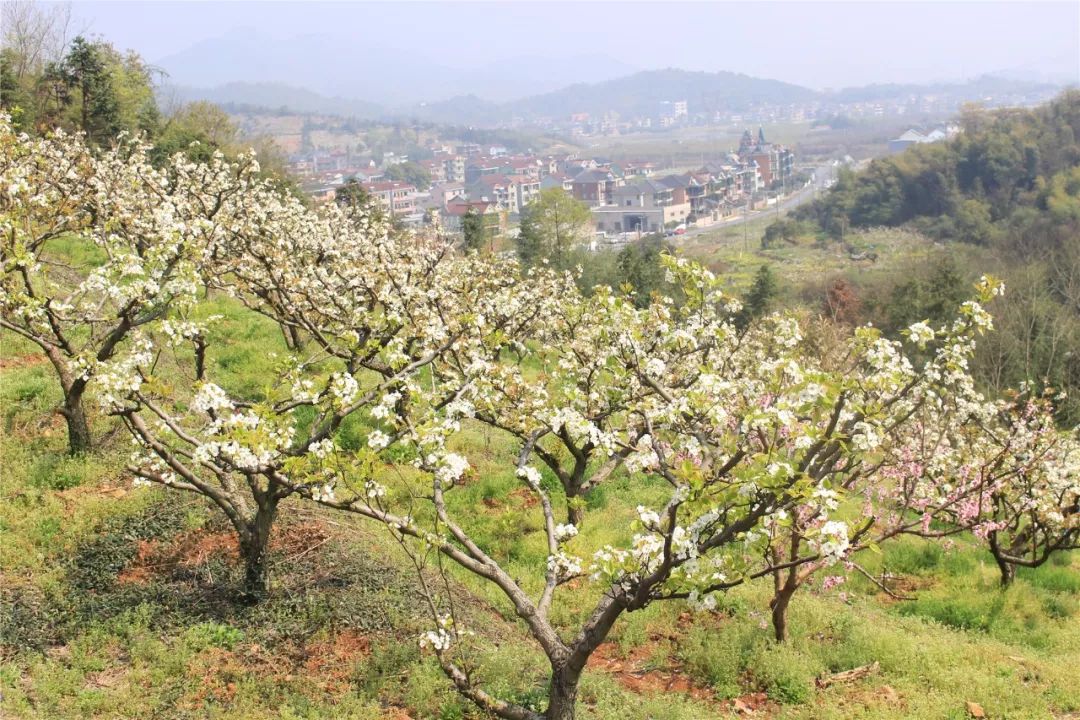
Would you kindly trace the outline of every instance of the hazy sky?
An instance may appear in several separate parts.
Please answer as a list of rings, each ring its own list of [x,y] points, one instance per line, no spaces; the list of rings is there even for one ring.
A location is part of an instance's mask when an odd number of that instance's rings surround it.
[[[696,70],[729,70],[821,88],[883,82],[949,80],[969,77],[988,72],[1022,70],[1038,77],[1060,80],[1080,78],[1080,2],[860,2],[733,2],[729,3],[619,2],[356,3],[344,2],[75,2],[74,13],[79,24],[120,46],[134,49],[153,62],[239,28],[251,28],[274,40],[319,33],[332,42],[390,47],[455,68],[480,67],[518,56],[556,57],[570,55],[602,56],[639,69],[674,67]]]

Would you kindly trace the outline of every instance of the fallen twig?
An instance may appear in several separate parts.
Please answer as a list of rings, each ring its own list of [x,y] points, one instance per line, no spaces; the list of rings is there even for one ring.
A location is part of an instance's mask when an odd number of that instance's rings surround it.
[[[883,591],[893,598],[899,600],[904,600],[908,601],[916,599],[914,597],[901,595],[890,589],[883,581],[876,578],[868,571],[856,563],[851,563],[853,567],[866,577]]]
[[[875,661],[873,663],[830,675],[820,677],[815,681],[818,688],[826,688],[834,684],[842,684],[855,681],[877,672],[880,668],[879,662]]]

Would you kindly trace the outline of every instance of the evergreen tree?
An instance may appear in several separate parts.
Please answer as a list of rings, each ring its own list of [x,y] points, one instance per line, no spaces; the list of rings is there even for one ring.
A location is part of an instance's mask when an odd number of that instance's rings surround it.
[[[62,66],[63,77],[68,87],[78,92],[78,125],[94,143],[101,145],[110,143],[122,129],[119,105],[102,49],[95,43],[91,43],[81,36],[75,38]]]
[[[485,224],[484,217],[474,208],[470,208],[463,217],[462,222],[462,226],[464,238],[465,249],[479,251],[483,250],[488,238],[488,233]]]
[[[672,252],[672,248],[658,235],[651,235],[622,249],[618,254],[616,262],[620,282],[626,285],[635,292],[635,304],[641,308],[648,305],[654,292],[664,292],[670,296],[674,296],[673,289],[665,278],[665,270],[660,261],[661,255]]]
[[[741,330],[747,328],[751,321],[766,314],[778,293],[777,281],[769,265],[761,265],[757,271],[753,285],[743,301],[743,306],[735,319],[736,326]]]

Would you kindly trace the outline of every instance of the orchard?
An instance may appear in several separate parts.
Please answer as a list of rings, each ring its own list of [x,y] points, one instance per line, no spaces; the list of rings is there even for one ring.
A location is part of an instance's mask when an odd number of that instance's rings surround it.
[[[417,639],[459,693],[495,717],[564,720],[579,712],[579,685],[591,657],[626,616],[657,603],[680,603],[696,613],[713,613],[729,590],[748,583],[769,583],[773,593],[766,614],[777,643],[789,639],[788,608],[817,576],[828,586],[865,571],[861,559],[900,537],[919,536],[943,543],[962,535],[984,543],[1007,586],[1019,567],[1035,567],[1080,544],[1080,436],[1054,423],[1056,394],[1023,387],[991,397],[969,372],[977,344],[994,326],[985,305],[1006,288],[985,276],[945,324],[916,323],[892,340],[872,327],[856,327],[823,350],[808,313],[791,309],[744,322],[740,302],[712,272],[679,256],[664,256],[664,270],[679,299],[654,294],[648,301],[608,287],[579,292],[572,276],[395,229],[370,205],[311,207],[260,176],[254,156],[195,162],[180,154],[154,165],[150,148],[128,137],[99,152],[78,135],[27,136],[0,119],[1,328],[39,347],[55,373],[72,454],[92,453],[98,443],[89,417],[118,420],[132,440],[129,478],[204,497],[234,530],[244,566],[243,601],[255,605],[274,592],[267,556],[272,527],[287,503],[354,518],[388,533],[414,567],[430,627]],[[464,435],[479,429],[511,442],[516,452],[496,458],[516,478],[547,549],[544,561],[510,566],[475,530],[476,507],[461,498],[479,470]],[[451,586],[464,577],[492,587],[549,668],[540,706],[501,696],[471,670],[486,641],[482,627],[468,627]],[[289,349],[250,374],[207,361],[223,338],[203,306],[210,297],[226,297],[279,327]],[[595,516],[589,501],[619,477],[653,498],[614,532]]]

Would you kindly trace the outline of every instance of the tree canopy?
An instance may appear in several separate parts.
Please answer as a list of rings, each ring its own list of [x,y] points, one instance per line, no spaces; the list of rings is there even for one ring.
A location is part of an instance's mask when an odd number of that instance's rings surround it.
[[[591,233],[592,223],[591,212],[586,204],[576,199],[561,188],[549,188],[540,192],[539,197],[522,211],[520,233],[516,242],[518,256],[524,265],[533,265],[545,260],[557,267],[567,267],[567,261],[577,247],[588,240]]]

